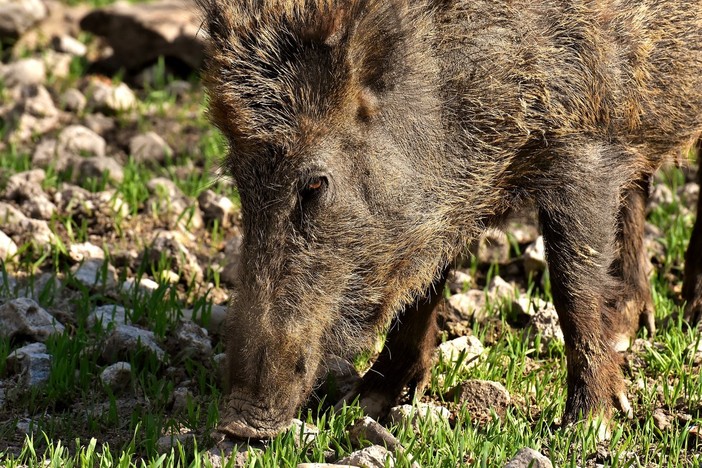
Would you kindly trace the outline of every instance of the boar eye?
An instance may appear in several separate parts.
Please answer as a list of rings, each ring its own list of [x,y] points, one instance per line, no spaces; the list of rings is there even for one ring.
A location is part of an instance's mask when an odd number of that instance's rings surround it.
[[[313,176],[308,178],[302,186],[300,192],[300,194],[302,201],[307,201],[312,199],[320,195],[328,185],[328,179],[324,176]]]

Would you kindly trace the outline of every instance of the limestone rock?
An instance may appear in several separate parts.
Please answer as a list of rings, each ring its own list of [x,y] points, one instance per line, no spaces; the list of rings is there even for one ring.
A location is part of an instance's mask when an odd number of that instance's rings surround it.
[[[26,298],[18,298],[7,302],[0,306],[0,335],[10,340],[16,336],[28,337],[35,340],[44,341],[50,336],[54,334],[61,334],[64,330],[64,326],[45,310],[38,305],[34,300]]]

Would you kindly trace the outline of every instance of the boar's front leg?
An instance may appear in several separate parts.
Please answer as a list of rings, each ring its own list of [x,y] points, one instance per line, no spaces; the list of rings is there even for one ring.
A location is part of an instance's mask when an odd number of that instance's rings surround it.
[[[448,268],[441,275],[417,301],[408,305],[395,318],[387,335],[385,346],[370,370],[364,376],[354,393],[360,397],[360,404],[368,415],[376,418],[385,416],[391,407],[396,403],[407,385],[411,395],[422,392],[427,384],[437,339],[437,326],[436,322],[437,306],[442,299]]]
[[[687,251],[685,257],[684,279],[682,295],[686,301],[685,318],[690,324],[696,324],[700,322],[702,318],[702,196],[699,195],[697,205],[697,215]],[[698,153],[697,160],[700,165],[697,176],[698,182],[702,186],[702,151],[702,139],[697,143]]]
[[[608,155],[600,147],[589,147],[576,155],[559,157],[563,164],[554,163],[542,185],[542,191],[538,198],[540,216],[546,247],[554,302],[565,338],[568,392],[564,423],[574,423],[584,416],[602,411],[607,419],[611,414],[612,405],[617,406],[628,414],[631,410],[626,395],[619,357],[613,345],[619,319],[615,306],[619,301],[616,295],[621,290],[620,281],[611,274],[611,265],[615,255],[617,215],[620,209],[620,192],[626,184],[626,167],[616,167],[622,163],[615,155]]]

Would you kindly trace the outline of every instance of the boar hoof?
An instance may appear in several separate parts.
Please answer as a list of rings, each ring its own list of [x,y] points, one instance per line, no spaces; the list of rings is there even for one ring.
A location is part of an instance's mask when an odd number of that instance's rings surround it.
[[[684,316],[685,321],[692,326],[699,324],[702,318],[702,300],[696,300],[687,304],[685,309]]]

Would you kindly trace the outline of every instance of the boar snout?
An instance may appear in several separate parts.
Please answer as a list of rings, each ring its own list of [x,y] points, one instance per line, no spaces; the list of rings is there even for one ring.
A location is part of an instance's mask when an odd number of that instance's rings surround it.
[[[261,439],[273,437],[289,426],[296,412],[310,393],[317,379],[317,372],[320,360],[314,346],[303,342],[304,336],[288,335],[280,330],[278,334],[259,331],[257,338],[262,344],[257,344],[254,351],[248,348],[247,343],[230,336],[227,345],[228,392],[224,399],[219,430],[234,437]]]

